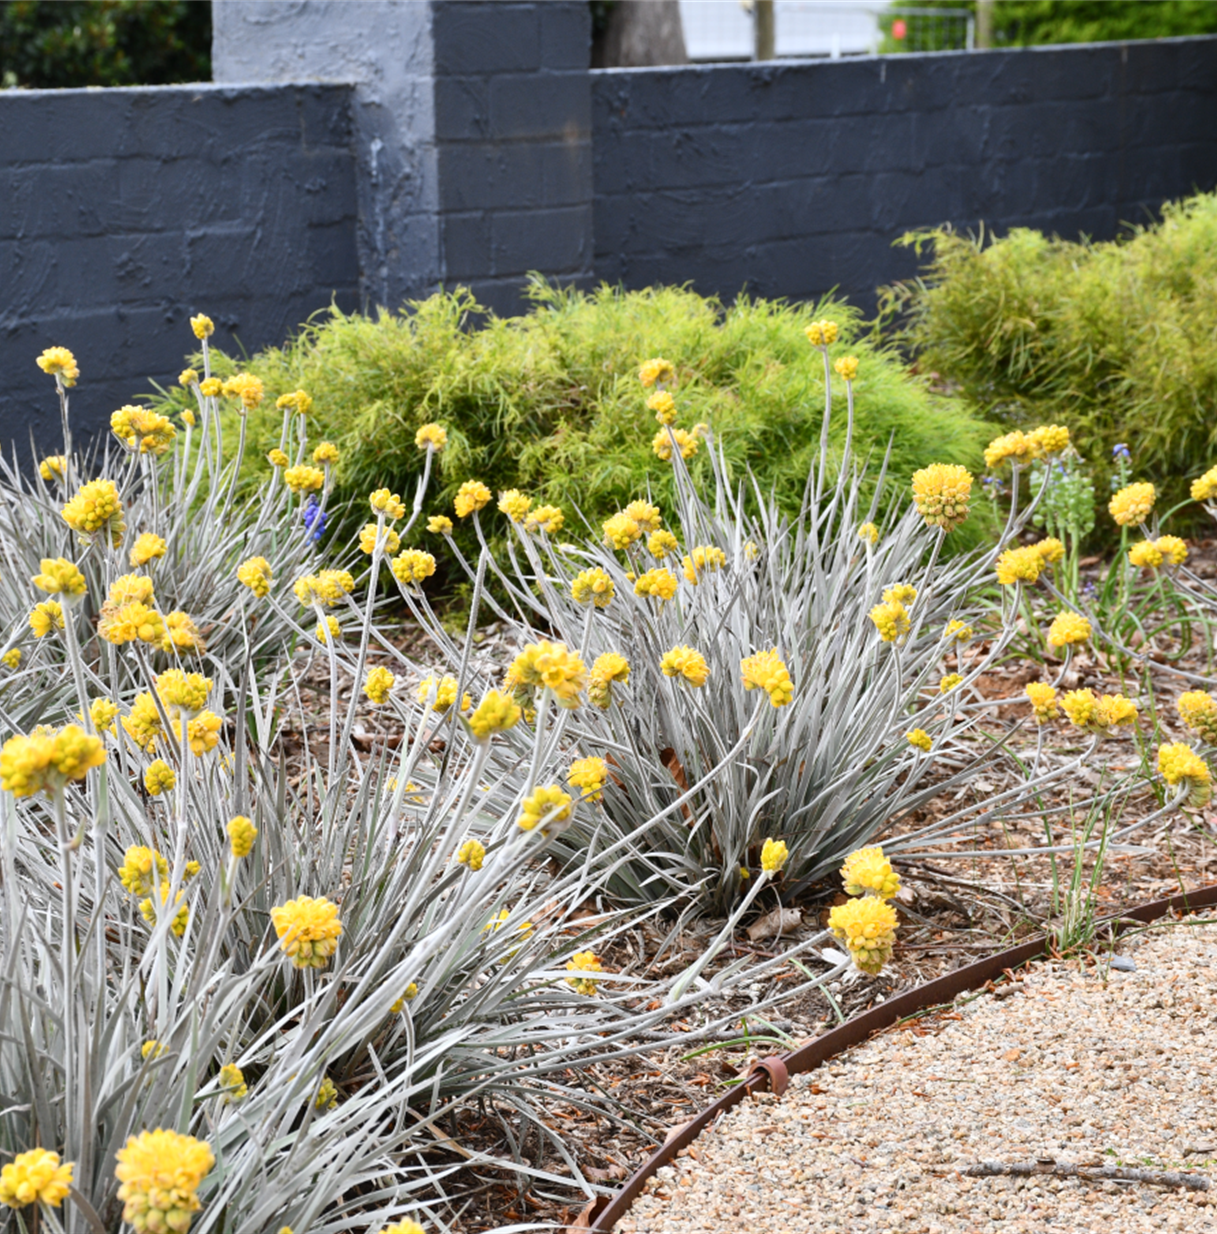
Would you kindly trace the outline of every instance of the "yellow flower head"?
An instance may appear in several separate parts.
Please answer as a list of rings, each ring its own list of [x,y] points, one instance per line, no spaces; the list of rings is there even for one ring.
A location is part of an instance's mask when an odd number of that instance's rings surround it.
[[[429,517],[427,524],[427,531],[433,534],[450,535],[454,526],[452,520],[446,516],[442,515],[434,515]]]
[[[958,673],[950,673],[941,678],[939,686],[939,692],[945,694],[953,690],[962,683],[964,679],[962,675]]]
[[[289,490],[298,495],[320,491],[325,485],[325,475],[323,470],[317,467],[305,464],[295,465],[284,470],[284,481]]]
[[[682,561],[684,578],[696,586],[699,582],[699,572],[712,573],[724,568],[727,561],[725,551],[715,546],[700,545],[693,548],[689,554],[684,556]]]
[[[1144,523],[1153,509],[1156,499],[1156,489],[1152,483],[1138,482],[1129,485],[1115,493],[1109,503],[1109,511],[1114,521],[1121,526],[1132,526]]]
[[[653,453],[662,461],[669,461],[673,456],[673,439],[683,459],[687,460],[696,456],[700,447],[698,431],[689,432],[679,428],[663,427],[655,435],[652,442]]]
[[[171,791],[176,785],[176,775],[173,769],[161,759],[156,759],[145,771],[144,780],[145,788],[151,796],[158,796],[165,792]]]
[[[302,896],[271,909],[270,916],[280,941],[280,948],[291,960],[294,966],[301,969],[322,969],[335,951],[343,928],[338,916],[338,908],[325,897],[315,899],[308,896]]]
[[[873,522],[867,522],[860,526],[857,533],[862,540],[869,545],[874,546],[879,542],[880,536],[878,527]],[[913,482],[916,483],[916,475]]]
[[[833,368],[844,381],[851,382],[855,380],[858,372],[858,360],[852,355],[838,358],[834,363]]]
[[[1209,744],[1217,746],[1217,699],[1204,691],[1190,691],[1181,695],[1177,701],[1177,708],[1181,719],[1187,727],[1198,734]]]
[[[388,1226],[379,1231],[378,1234],[426,1234],[424,1227],[409,1218]],[[278,1233],[283,1234],[283,1230]]]
[[[604,653],[596,659],[589,674],[588,693],[589,701],[595,706],[603,710],[608,708],[612,700],[612,686],[617,685],[624,685],[628,683],[630,670],[628,662],[625,657],[615,652]]]
[[[532,506],[532,499],[515,488],[501,493],[498,505],[499,510],[508,516],[512,522],[519,523],[523,521]]]
[[[189,922],[189,906],[184,900],[184,892],[180,889],[174,898],[174,912],[170,928],[176,937],[180,938],[184,936]],[[139,910],[142,918],[151,926],[155,926],[159,918],[154,898],[150,896],[139,903]],[[161,884],[158,892],[153,893],[158,897],[162,908],[167,908],[170,888],[167,882]]]
[[[574,975],[566,979],[578,994],[594,997],[598,978],[586,974],[603,972],[601,962],[591,950],[576,953],[566,965],[566,969]]]
[[[812,323],[805,328],[805,334],[810,344],[814,346],[831,346],[836,340],[838,336],[838,326],[835,322],[825,319]]]
[[[400,536],[390,526],[380,530],[377,523],[368,523],[361,530],[359,538],[360,549],[366,554],[371,555],[375,552],[378,544],[385,555],[391,555],[396,553],[400,547]]]
[[[896,583],[886,588],[883,592],[883,602],[887,604],[899,604],[905,606],[911,606],[915,601],[918,593],[915,587],[907,583]]]
[[[580,572],[572,581],[571,590],[572,598],[579,604],[593,604],[598,608],[606,608],[615,596],[615,586],[607,572],[597,567]]]
[[[170,669],[155,678],[155,689],[171,719],[182,713],[193,715],[203,711],[214,682],[198,673],[188,673],[179,669]]]
[[[1047,634],[1047,645],[1058,649],[1065,646],[1083,644],[1090,639],[1092,632],[1090,621],[1081,615],[1066,611],[1059,614],[1051,624]]]
[[[417,549],[406,549],[392,559],[390,564],[393,575],[403,586],[416,587],[426,579],[434,575],[436,570],[436,562],[433,554]]]
[[[131,846],[126,850],[123,865],[119,867],[118,872],[123,888],[134,896],[147,896],[157,881],[168,880],[169,870],[167,859],[163,856],[144,846]]]
[[[888,902],[876,896],[867,896],[852,899],[830,909],[829,928],[846,946],[856,967],[870,975],[878,975],[891,956],[894,945],[898,923],[896,911]]]
[[[972,627],[961,620],[953,619],[945,626],[943,637],[949,641],[953,640],[958,643],[966,643],[973,637],[974,633]]]
[[[995,568],[998,582],[1004,586],[1011,586],[1019,582],[1034,584],[1045,567],[1045,560],[1034,546],[1020,546],[1004,551],[998,559]]]
[[[242,859],[248,856],[251,852],[258,833],[257,829],[248,817],[239,815],[233,817],[229,822],[226,829],[230,842],[232,856],[237,859]]]
[[[1192,483],[1190,493],[1192,500],[1199,502],[1208,502],[1217,497],[1217,466],[1214,466]]]
[[[702,687],[709,676],[709,668],[703,655],[696,650],[684,645],[678,645],[665,653],[662,657],[660,667],[665,676],[682,679],[694,687]]]
[[[390,1006],[390,1014],[398,1014],[403,1010],[407,1002],[413,1001],[417,997],[418,991],[418,985],[414,982],[410,982],[407,986],[402,997],[397,1000]]]
[[[885,900],[893,898],[900,889],[900,878],[884,855],[881,846],[870,846],[851,852],[840,871],[846,894],[852,896],[873,895]]]
[[[364,686],[364,693],[373,704],[383,704],[396,683],[396,679],[393,673],[386,668],[379,666],[369,669]]]
[[[1037,724],[1041,725],[1049,721],[1059,718],[1060,713],[1057,703],[1057,690],[1049,684],[1043,683],[1028,683],[1025,688],[1025,693],[1032,706],[1034,717]]]
[[[312,408],[313,400],[305,391],[299,389],[293,392],[282,395],[276,400],[276,409],[290,411],[303,416],[308,415]]]
[[[607,546],[619,551],[624,550],[640,538],[642,530],[636,521],[625,512],[620,512],[602,523],[604,542]]]
[[[61,514],[66,523],[86,542],[98,536],[107,537],[114,548],[120,547],[125,527],[123,510],[116,485],[109,479],[100,479],[83,484],[75,496],[63,507]]]
[[[186,739],[192,753],[199,757],[218,746],[220,732],[223,726],[222,719],[210,711],[204,711],[187,721],[186,730]],[[177,720],[172,722],[175,742],[181,744],[181,721]]]
[[[333,466],[339,461],[340,453],[336,445],[332,442],[324,441],[317,445],[313,451],[312,456],[314,463],[324,466]]]
[[[648,596],[661,601],[671,600],[675,596],[679,580],[666,568],[658,568],[643,573],[636,579],[634,593],[639,596]]]
[[[564,515],[559,507],[551,505],[541,505],[533,508],[525,518],[524,526],[526,531],[530,532],[541,531],[552,536],[560,531],[564,523]]]
[[[1060,706],[1073,724],[1089,732],[1102,734],[1109,733],[1117,728],[1134,725],[1138,715],[1136,706],[1132,701],[1121,695],[1105,695],[1097,696],[1089,689],[1070,691],[1060,698]]]
[[[185,368],[179,375],[179,384],[185,388],[189,388],[198,383],[198,374],[193,368]]]
[[[437,452],[443,449],[447,443],[447,430],[435,423],[426,423],[418,429],[415,436],[416,447],[421,450],[431,449]]]
[[[1170,565],[1175,566],[1182,565],[1188,556],[1188,549],[1186,543],[1179,537],[1171,535],[1164,535],[1159,537],[1155,543],[1156,547]]]
[[[0,788],[18,797],[32,796],[41,791],[51,795],[61,790],[69,782],[83,779],[89,771],[105,762],[106,756],[103,744],[99,738],[87,733],[77,725],[69,725],[59,730],[39,729],[29,736],[15,735],[9,738],[0,749]]]
[[[883,642],[896,642],[902,639],[910,632],[911,624],[907,611],[898,601],[877,605],[871,610],[870,616]]]
[[[449,710],[456,701],[458,686],[456,678],[447,675],[437,680],[436,676],[427,676],[418,686],[416,695],[419,702],[430,707],[435,711],[442,714]],[[467,710],[471,703],[470,696],[466,694],[462,702],[462,710]]]
[[[277,447],[270,450],[267,455],[268,462],[275,468],[285,468],[289,466],[290,460],[287,454],[281,449]]]
[[[932,749],[932,739],[926,731],[920,728],[906,732],[905,736],[910,745],[927,753]]]
[[[0,1168],[0,1203],[15,1209],[39,1202],[58,1209],[67,1196],[73,1179],[74,1163],[61,1163],[57,1153],[40,1148],[16,1154],[12,1162]]]
[[[491,490],[481,481],[469,480],[461,485],[454,501],[455,511],[459,518],[464,518],[479,511],[491,501]]]
[[[181,416],[183,423],[192,428],[196,423],[196,417],[194,412],[191,408],[186,408],[181,411]]]
[[[475,839],[470,839],[461,844],[457,852],[456,859],[459,864],[466,865],[471,871],[476,872],[481,870],[484,864],[485,852],[484,844]]]
[[[672,395],[664,389],[656,392],[649,396],[646,402],[647,408],[655,413],[655,418],[660,424],[665,426],[673,424],[676,418],[676,406]]]
[[[201,654],[205,651],[205,644],[192,618],[183,611],[175,610],[165,615],[165,634],[160,643],[161,650],[165,652],[195,652]]]
[[[122,720],[123,728],[135,743],[142,749],[151,750],[159,736],[165,732],[156,702],[152,694],[145,692],[137,695],[133,701],[129,715]]]
[[[145,566],[152,560],[164,557],[167,551],[167,543],[160,537],[151,533],[144,533],[137,537],[132,547],[129,558],[131,566],[138,568]]]
[[[216,1162],[207,1142],[169,1130],[155,1129],[129,1138],[124,1147],[118,1151],[115,1175],[121,1184],[116,1196],[124,1202],[123,1220],[133,1226],[138,1234],[187,1234],[193,1214],[201,1207],[196,1191]]]
[[[66,457],[61,454],[44,458],[39,465],[39,472],[42,479],[48,483],[54,480],[62,481],[65,477],[67,465]]]
[[[622,512],[636,523],[642,533],[656,532],[662,525],[662,517],[659,508],[644,500],[639,499],[630,502]]]
[[[742,679],[746,692],[758,687],[768,694],[771,704],[776,708],[789,704],[793,699],[793,684],[785,664],[779,657],[776,648],[766,652],[759,652],[741,661]]]
[[[227,1064],[221,1067],[219,1074],[219,1082],[225,1104],[237,1104],[246,1098],[248,1094],[248,1087],[245,1082],[243,1072],[234,1064]]]
[[[327,1111],[337,1108],[338,1102],[338,1092],[336,1086],[330,1077],[324,1076],[313,1098],[314,1108],[321,1111]]]
[[[42,559],[40,564],[41,572],[31,579],[35,587],[51,595],[60,595],[70,600],[78,598],[86,594],[87,589],[86,580],[75,564],[64,558],[57,559]]]
[[[36,358],[37,365],[43,372],[60,378],[65,386],[71,387],[79,377],[79,370],[72,352],[68,348],[54,346],[46,349]]]
[[[554,824],[570,820],[572,797],[555,785],[537,787],[531,795],[524,798],[517,824],[522,830],[531,831],[541,824],[541,835],[547,835]]]
[[[176,435],[176,429],[167,417],[138,406],[126,405],[111,415],[111,431],[131,451],[158,457],[166,452]]]
[[[675,535],[666,529],[659,529],[649,535],[647,541],[647,551],[652,557],[659,559],[679,553],[679,543]]]
[[[314,638],[324,646],[328,646],[332,642],[336,643],[341,641],[342,635],[341,627],[337,618],[331,615],[326,617],[318,623],[314,630]]]
[[[221,394],[223,386],[222,381],[216,377],[211,377],[203,380],[200,384],[200,393],[206,397],[213,398]]]
[[[306,575],[297,580],[292,589],[299,602],[306,607],[320,604],[329,607],[338,603],[354,589],[354,579],[350,572],[343,570],[326,569],[315,575]]]
[[[258,598],[263,598],[268,595],[273,581],[273,575],[269,562],[263,557],[257,556],[246,559],[237,567],[237,579]]]
[[[530,702],[536,689],[547,688],[552,691],[559,706],[569,709],[577,707],[580,693],[587,682],[587,670],[581,659],[574,653],[569,652],[565,644],[542,640],[528,646],[516,657],[508,671],[503,685],[523,701]]]
[[[222,393],[227,397],[240,399],[244,411],[252,410],[261,404],[264,396],[264,387],[261,379],[246,372],[241,372],[223,382]]]
[[[768,838],[763,843],[761,855],[761,862],[763,871],[773,874],[780,872],[787,861],[788,855],[788,849],[785,841]]]
[[[22,657],[21,649],[14,647],[0,655],[0,662],[12,669],[17,669],[20,665]]]
[[[1070,445],[1070,432],[1068,428],[1056,425],[1039,426],[1027,435],[1032,444],[1035,457],[1041,457],[1063,453]]]
[[[639,371],[639,380],[644,387],[649,388],[656,385],[664,386],[672,382],[675,376],[675,371],[672,363],[662,358],[654,358],[644,362]]]
[[[507,730],[514,726],[521,718],[522,712],[520,707],[509,694],[496,690],[492,690],[487,693],[469,718],[468,724],[476,740],[485,742],[496,732]]]
[[[1065,553],[1064,543],[1058,538],[1054,537],[1047,537],[1030,546],[1031,550],[1038,554],[1045,566],[1057,564],[1063,560]]]
[[[65,626],[62,607],[58,601],[46,601],[36,604],[29,614],[28,622],[35,638],[43,638],[53,630],[63,630]]]
[[[1015,430],[991,440],[984,453],[984,461],[987,469],[995,470],[1006,462],[1021,463],[1028,461],[1037,456],[1037,446],[1027,434],[1020,430]]]
[[[1164,559],[1163,555],[1158,549],[1155,542],[1147,539],[1134,544],[1128,551],[1129,562],[1133,567],[1155,569],[1161,566]]]
[[[1183,743],[1161,744],[1158,753],[1158,771],[1172,788],[1183,786],[1189,790],[1188,804],[1195,808],[1201,808],[1209,804],[1212,797],[1211,772],[1203,759]]]
[[[210,336],[214,333],[214,324],[210,318],[203,314],[199,314],[190,318],[190,324],[195,337],[200,341]]]
[[[604,759],[596,757],[588,757],[574,760],[569,769],[567,778],[572,787],[579,789],[589,801],[601,801],[603,787],[607,779],[607,764]]]

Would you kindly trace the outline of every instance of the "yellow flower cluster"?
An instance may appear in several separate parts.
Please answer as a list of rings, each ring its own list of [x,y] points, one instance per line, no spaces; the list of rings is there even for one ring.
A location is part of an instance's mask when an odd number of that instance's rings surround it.
[[[603,972],[602,964],[597,956],[591,950],[576,953],[566,965],[566,969],[574,975],[566,979],[577,993],[588,996],[595,996],[598,978],[586,974]]]
[[[696,650],[684,645],[679,645],[664,653],[660,666],[664,676],[682,679],[694,687],[702,687],[709,676],[709,668],[703,655]]]
[[[1035,720],[1038,726],[1060,717],[1060,711],[1057,705],[1057,691],[1051,684],[1034,682],[1026,685],[1025,693],[1032,707]]]
[[[1019,582],[1034,584],[1045,566],[1044,558],[1035,546],[1020,546],[1004,551],[998,558],[995,567],[998,583],[1004,586],[1011,586]]]
[[[1152,483],[1138,482],[1129,485],[1115,493],[1109,503],[1109,511],[1114,521],[1121,526],[1131,526],[1143,524],[1152,511],[1156,500],[1156,489]]]
[[[381,666],[377,666],[369,670],[364,685],[364,692],[367,698],[374,704],[384,704],[396,683],[396,678],[390,670]]]
[[[225,397],[240,399],[243,411],[253,410],[260,405],[264,397],[264,385],[260,378],[246,372],[242,372],[222,382],[222,392]]]
[[[456,515],[461,518],[465,518],[485,507],[491,501],[491,492],[486,485],[478,481],[471,480],[465,482],[460,486],[454,502]]]
[[[872,522],[868,522],[861,525],[858,529],[857,536],[869,545],[874,546],[878,544],[880,537],[879,528]]]
[[[134,896],[145,896],[150,892],[157,881],[164,881],[168,879],[169,869],[167,859],[163,856],[144,846],[132,846],[126,849],[123,863],[118,870],[119,878],[125,890]]]
[[[161,537],[151,533],[142,533],[137,538],[132,546],[129,558],[131,566],[139,569],[152,561],[164,557],[167,551],[167,544]]]
[[[1132,546],[1129,550],[1129,561],[1134,567],[1156,569],[1160,567],[1166,562],[1173,566],[1182,565],[1188,555],[1187,545],[1181,538],[1171,535],[1163,535],[1154,540],[1144,540]]]
[[[184,388],[190,388],[198,383],[198,375],[197,371],[191,368],[185,368],[179,375],[179,384]]]
[[[237,567],[237,577],[240,582],[252,591],[255,597],[264,598],[268,595],[273,581],[273,574],[269,563],[264,557],[256,556],[247,559]]]
[[[43,638],[53,630],[63,630],[65,626],[62,607],[57,601],[46,601],[36,604],[30,613],[28,621],[35,638]]]
[[[325,647],[333,643],[341,642],[342,636],[341,626],[337,618],[331,615],[326,617],[318,623],[314,630],[314,638]]]
[[[220,717],[209,711],[204,711],[188,721],[186,727],[186,741],[193,754],[199,757],[218,746],[220,732],[223,726]],[[180,744],[182,737],[180,720],[174,720],[173,725],[173,733],[176,742]]]
[[[1020,430],[1015,430],[991,440],[984,453],[984,461],[987,469],[994,470],[1006,462],[1022,463],[1038,456],[1039,452],[1035,443],[1029,435]]]
[[[61,454],[44,458],[39,465],[39,474],[44,481],[49,483],[55,480],[64,480],[67,466],[67,458]]]
[[[487,741],[495,732],[504,731],[513,727],[521,719],[522,711],[520,707],[509,694],[496,690],[490,690],[483,698],[468,720],[469,728],[477,741]]]
[[[874,624],[883,642],[898,642],[910,632],[911,624],[909,616],[903,605],[898,602],[889,602],[874,606],[870,613],[870,618]]]
[[[1088,619],[1078,614],[1066,611],[1058,614],[1051,624],[1047,633],[1047,644],[1054,648],[1083,644],[1091,638],[1092,628]]]
[[[113,548],[120,547],[125,529],[123,510],[116,485],[110,479],[98,479],[82,485],[75,496],[62,508],[61,515],[66,523],[86,542],[91,542],[95,536],[107,536]]]
[[[805,334],[810,344],[814,346],[831,346],[836,340],[838,336],[838,324],[832,321],[825,319],[809,324],[805,329]]]
[[[949,641],[953,640],[957,643],[965,643],[973,637],[974,632],[971,626],[958,619],[952,619],[944,629],[943,638]]]
[[[849,855],[840,871],[846,894],[853,896],[871,894],[885,900],[893,898],[900,889],[901,881],[883,852],[882,847],[877,845],[862,848]]]
[[[526,647],[515,659],[509,669],[504,682],[505,688],[513,692],[523,704],[532,705],[537,689],[547,688],[552,691],[559,706],[569,709],[578,707],[579,695],[587,681],[587,670],[581,659],[569,651],[564,643],[553,643],[542,640]]]
[[[652,557],[659,559],[679,553],[679,542],[674,534],[666,529],[659,529],[652,532],[647,538],[647,551]]]
[[[844,381],[851,382],[855,380],[858,372],[858,360],[852,356],[846,356],[838,359],[834,362],[833,368]]]
[[[316,446],[312,454],[313,462],[324,467],[336,465],[339,460],[340,453],[335,443],[324,441]]]
[[[154,683],[156,691],[171,718],[184,712],[191,716],[203,710],[213,684],[212,679],[204,677],[198,673],[188,673],[179,669],[171,669],[157,676]]]
[[[560,508],[552,505],[541,505],[533,508],[525,518],[524,527],[527,532],[534,532],[539,531],[552,535],[560,531],[564,523],[564,516]]]
[[[12,1162],[0,1168],[0,1203],[15,1209],[39,1202],[58,1209],[67,1196],[73,1179],[74,1163],[61,1163],[57,1153],[39,1148],[16,1154]]]
[[[961,525],[967,519],[973,478],[969,471],[962,466],[936,463],[914,473],[912,480],[912,494],[917,509],[927,525],[939,527],[948,532]]]
[[[697,585],[699,581],[699,571],[712,572],[725,568],[727,561],[725,551],[715,546],[700,545],[693,548],[689,554],[684,556],[682,561],[684,578],[693,585]]]
[[[571,813],[572,797],[555,785],[537,787],[532,794],[524,798],[517,824],[522,830],[529,831],[544,823],[541,830],[542,835],[548,835],[550,825],[569,820]]]
[[[1212,797],[1211,773],[1205,761],[1185,744],[1181,743],[1161,744],[1158,753],[1158,770],[1170,786],[1175,788],[1183,786],[1189,790],[1188,804],[1194,808],[1201,808],[1208,805]]]
[[[193,1137],[158,1128],[129,1138],[123,1148],[118,1150],[115,1176],[121,1184],[116,1195],[124,1203],[123,1220],[132,1225],[138,1234],[187,1234],[194,1213],[199,1210],[198,1188],[216,1162],[208,1144]]]
[[[426,1234],[424,1227],[411,1219],[405,1219],[379,1230],[378,1234]],[[278,1233],[283,1234],[283,1230]]]
[[[680,428],[663,427],[655,435],[652,442],[653,453],[662,461],[669,461],[673,456],[673,439],[683,459],[687,460],[696,456],[700,447],[698,432],[696,428],[691,432]]]
[[[856,966],[862,971],[873,976],[878,975],[891,956],[895,941],[898,922],[896,911],[890,904],[876,896],[867,895],[833,907],[829,916],[829,928],[837,938],[844,942]]]
[[[898,604],[904,606],[910,606],[915,602],[917,595],[917,589],[909,583],[896,583],[884,589],[882,596],[883,602],[887,604]]]
[[[145,771],[144,782],[147,792],[152,796],[158,796],[165,792],[171,791],[176,785],[176,775],[173,769],[161,759],[156,759]]]
[[[1067,427],[1055,425],[1039,426],[1028,434],[1036,457],[1048,456],[1062,453],[1070,446],[1070,432]]]
[[[301,605],[308,606],[319,604],[329,607],[339,603],[344,596],[352,592],[355,584],[353,576],[347,570],[325,569],[314,575],[306,575],[297,580],[293,587],[294,593]]]
[[[456,859],[459,864],[466,865],[471,871],[476,872],[482,869],[486,851],[484,845],[476,839],[470,839],[461,844],[457,852]]]
[[[152,694],[146,692],[135,695],[129,715],[122,720],[123,729],[140,748],[151,750],[159,736],[163,735],[164,729],[156,702]]]
[[[793,699],[793,684],[786,666],[775,649],[765,652],[758,652],[741,661],[742,679],[746,692],[758,687],[766,692],[773,707],[778,708],[789,704]]]
[[[390,1006],[390,1014],[397,1014],[404,1009],[406,1003],[414,1000],[417,996],[418,992],[418,988],[416,982],[410,982],[407,986],[402,997],[397,1000]]]
[[[119,707],[109,699],[97,698],[90,705],[90,716],[95,729],[99,733],[114,732],[114,722],[119,712]]]
[[[46,374],[56,376],[63,381],[64,386],[69,387],[73,386],[79,377],[79,370],[73,354],[68,348],[54,346],[45,349],[36,359],[37,366]]]
[[[417,431],[415,437],[416,447],[421,450],[429,449],[437,452],[443,449],[447,443],[447,430],[434,422],[422,425]]]
[[[381,488],[372,492],[369,496],[370,505],[374,513],[384,513],[388,519],[395,521],[405,516],[405,507],[399,496],[387,488]]]
[[[1199,502],[1208,502],[1217,498],[1217,466],[1214,466],[1192,483],[1190,493],[1193,500]]]
[[[416,697],[420,703],[430,706],[433,711],[442,714],[448,711],[457,700],[458,685],[456,678],[447,675],[438,679],[432,675],[422,680],[417,688]],[[470,695],[464,694],[461,710],[467,710],[471,705]]]
[[[221,393],[223,384],[219,378],[215,377],[207,378],[200,382],[199,388],[202,395],[209,398],[217,397]]]
[[[390,564],[393,575],[404,587],[418,586],[426,579],[434,575],[436,570],[436,560],[430,552],[411,548],[403,551],[391,560]]]
[[[591,801],[601,801],[603,787],[607,780],[607,762],[603,759],[596,756],[573,760],[568,772],[568,782],[575,788],[579,789],[585,798]]]
[[[907,741],[914,747],[928,753],[932,747],[932,739],[926,731],[920,728],[906,732],[905,736]]]
[[[1189,691],[1181,695],[1177,701],[1177,709],[1184,724],[1211,745],[1217,746],[1217,699],[1204,691]]]
[[[226,829],[229,837],[232,856],[238,860],[247,857],[251,852],[258,833],[257,829],[248,817],[239,815],[233,817],[229,822]]]
[[[678,579],[667,568],[657,568],[643,573],[636,580],[634,590],[636,595],[666,601],[670,600],[675,596],[678,585]]]
[[[70,600],[78,598],[86,594],[87,586],[84,576],[74,563],[64,558],[42,559],[40,563],[41,572],[31,578],[33,585],[42,591],[52,595],[60,595]]]
[[[498,509],[507,516],[514,523],[519,523],[523,521],[532,507],[532,499],[516,489],[511,489],[500,494]]]
[[[951,673],[942,677],[939,684],[939,692],[945,694],[953,690],[961,684],[964,679],[962,675],[958,673]]]
[[[1092,733],[1108,734],[1120,727],[1133,726],[1137,721],[1138,713],[1135,703],[1122,695],[1096,695],[1088,688],[1068,692],[1060,698],[1060,707],[1075,726]]]
[[[638,540],[642,534],[642,529],[633,517],[625,512],[619,512],[603,522],[602,527],[604,543],[615,550],[622,551]]]
[[[589,701],[595,706],[603,710],[610,706],[612,699],[612,689],[614,685],[628,685],[630,669],[627,659],[619,653],[607,652],[599,656],[593,664],[589,675],[588,692]]]
[[[111,414],[111,431],[129,451],[160,457],[170,448],[176,434],[176,429],[167,417],[138,406],[127,405]]]
[[[184,892],[180,889],[174,897],[174,913],[170,928],[173,934],[179,938],[184,937],[189,921],[189,907],[184,901]],[[142,918],[151,926],[156,926],[158,919],[158,913],[153,899],[149,897],[140,902],[139,909]],[[157,894],[162,908],[167,905],[170,889],[168,883],[162,883]]]
[[[268,461],[274,468],[285,468],[289,466],[290,460],[287,454],[281,449],[277,447],[271,449],[266,456]]]
[[[190,318],[190,324],[196,339],[202,341],[214,333],[214,323],[209,317],[203,314],[199,314]]]
[[[673,364],[662,358],[654,358],[643,362],[639,372],[639,380],[644,387],[649,388],[656,385],[663,386],[668,384],[674,380],[675,372]]]
[[[770,875],[774,875],[780,872],[788,859],[788,849],[785,842],[771,837],[765,840],[762,846],[761,857],[762,870]]]
[[[451,519],[444,515],[433,515],[428,518],[427,527],[427,531],[432,534],[446,535],[450,535],[453,529],[454,525]]]
[[[676,405],[673,397],[668,391],[658,391],[647,398],[646,404],[647,408],[655,413],[655,417],[659,424],[665,426],[673,424],[676,418]]]
[[[337,1088],[330,1076],[324,1076],[313,1098],[313,1105],[316,1110],[325,1111],[336,1109],[338,1104],[338,1093]]]
[[[20,665],[22,657],[22,653],[20,648],[10,648],[9,650],[0,655],[0,662],[12,669],[17,669]]]
[[[302,416],[307,416],[311,411],[313,404],[312,398],[305,391],[298,389],[280,396],[276,401],[277,409],[290,412],[294,412]]]
[[[606,608],[615,596],[615,587],[608,573],[600,568],[592,568],[581,572],[572,580],[571,594],[576,603],[585,605],[591,603],[600,608]]]
[[[90,769],[101,766],[107,759],[102,741],[76,725],[68,725],[58,730],[39,728],[28,736],[16,735],[9,738],[0,749],[0,789],[10,792],[16,797],[27,797],[42,792],[52,795],[60,791],[70,782],[83,779]]]
[[[338,908],[325,897],[315,898],[302,896],[271,908],[270,915],[280,942],[280,948],[298,969],[322,969],[335,952],[343,929],[338,914]]]
[[[233,1064],[226,1064],[221,1067],[218,1078],[225,1104],[238,1104],[248,1096],[248,1087],[245,1081],[243,1073],[239,1067]]]
[[[302,464],[286,468],[283,477],[285,483],[289,490],[298,495],[320,491],[325,485],[325,476],[324,471],[314,466]]]

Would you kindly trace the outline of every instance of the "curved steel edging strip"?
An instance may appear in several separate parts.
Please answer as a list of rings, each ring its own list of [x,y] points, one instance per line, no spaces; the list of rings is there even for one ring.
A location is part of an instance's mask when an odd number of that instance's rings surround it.
[[[653,1175],[696,1139],[703,1129],[750,1094],[770,1089],[771,1079],[812,1070],[852,1046],[918,1012],[951,1002],[959,995],[982,987],[1005,971],[1022,965],[1044,953],[1047,938],[1043,934],[1025,943],[984,958],[885,1001],[782,1057],[757,1062],[746,1079],[688,1122],[673,1131],[660,1149],[653,1153],[613,1197],[599,1197],[584,1209],[572,1230],[586,1230],[593,1234],[609,1234]],[[1138,924],[1149,923],[1171,912],[1188,912],[1217,905],[1217,884],[1142,905],[1096,923],[1096,927],[1110,926],[1115,937]]]

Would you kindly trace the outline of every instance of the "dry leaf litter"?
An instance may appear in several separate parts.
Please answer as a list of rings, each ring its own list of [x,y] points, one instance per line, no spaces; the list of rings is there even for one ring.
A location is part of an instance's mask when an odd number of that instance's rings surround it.
[[[1053,961],[1031,966],[1003,997],[982,996],[935,1017],[894,1028],[814,1071],[793,1078],[782,1099],[767,1093],[741,1103],[656,1177],[617,1228],[619,1234],[696,1234],[744,1229],[753,1234],[799,1234],[842,1230],[934,1234],[1061,1230],[1131,1234],[1217,1230],[1217,1109],[1213,1065],[1217,1050],[1217,923],[1171,925],[1119,942],[1117,961]],[[968,1178],[962,1171],[980,1161],[1022,1162],[1036,1160],[1193,1172],[1211,1180],[1209,1191],[1170,1189],[1147,1183],[1095,1182],[1046,1176]]]

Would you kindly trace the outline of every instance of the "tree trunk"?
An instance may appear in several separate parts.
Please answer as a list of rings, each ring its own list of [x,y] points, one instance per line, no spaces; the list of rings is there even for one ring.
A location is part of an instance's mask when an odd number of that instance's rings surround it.
[[[620,0],[612,6],[604,33],[593,40],[592,67],[640,67],[688,64],[678,0]]]

